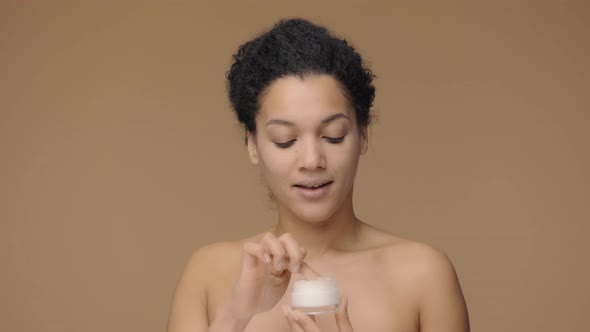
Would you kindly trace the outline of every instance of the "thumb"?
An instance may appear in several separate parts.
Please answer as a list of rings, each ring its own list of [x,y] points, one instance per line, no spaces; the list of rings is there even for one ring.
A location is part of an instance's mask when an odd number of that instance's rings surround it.
[[[336,312],[335,317],[337,326],[339,332],[354,332],[352,327],[348,313],[348,297],[343,295],[340,299],[340,303]]]

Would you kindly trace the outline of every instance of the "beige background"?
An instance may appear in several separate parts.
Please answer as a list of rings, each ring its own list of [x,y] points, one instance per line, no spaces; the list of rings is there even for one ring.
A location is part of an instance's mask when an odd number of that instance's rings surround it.
[[[372,130],[370,152],[361,160],[355,200],[358,215],[367,222],[400,235],[427,242],[445,251],[456,265],[468,304],[473,331],[588,331],[590,303],[589,229],[590,217],[590,19],[588,1],[424,2],[284,2],[266,1],[199,4],[195,2],[119,1],[113,2],[1,1],[0,11],[0,331],[164,331],[171,294],[186,259],[195,248],[213,241],[240,238],[272,225],[274,213],[256,171],[248,162],[240,132],[225,96],[225,74],[236,47],[284,16],[302,16],[327,25],[357,46],[377,75],[376,122]]]

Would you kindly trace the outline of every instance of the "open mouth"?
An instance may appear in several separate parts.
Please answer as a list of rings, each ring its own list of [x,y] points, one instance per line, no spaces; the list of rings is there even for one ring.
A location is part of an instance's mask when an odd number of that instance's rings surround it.
[[[317,185],[313,185],[309,186],[305,185],[295,185],[295,187],[296,187],[309,190],[316,190],[327,186],[329,185],[334,181],[330,181]]]
[[[307,199],[318,199],[324,196],[329,192],[331,185],[334,181],[328,181],[317,185],[305,184],[306,185],[300,184],[294,185],[294,186],[301,196]]]

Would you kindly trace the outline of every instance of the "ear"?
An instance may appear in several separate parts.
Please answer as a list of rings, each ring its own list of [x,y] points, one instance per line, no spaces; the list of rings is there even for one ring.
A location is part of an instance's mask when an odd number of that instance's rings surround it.
[[[368,130],[367,126],[363,126],[360,130],[360,154],[364,154],[367,152],[368,148]]]
[[[249,158],[252,164],[257,165],[258,165],[259,162],[257,149],[256,142],[254,134],[253,136],[250,132],[246,132],[246,141]]]

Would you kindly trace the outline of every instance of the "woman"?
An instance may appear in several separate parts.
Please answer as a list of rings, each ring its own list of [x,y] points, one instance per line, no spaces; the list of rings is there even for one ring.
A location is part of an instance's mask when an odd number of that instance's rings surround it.
[[[265,232],[238,242],[216,243],[200,248],[191,258],[176,289],[168,326],[168,332],[193,331],[369,331],[469,331],[466,305],[452,264],[444,254],[424,244],[410,241],[377,229],[356,218],[353,207],[353,188],[359,157],[367,150],[367,132],[374,95],[373,75],[364,65],[360,56],[346,41],[335,37],[324,28],[301,19],[279,21],[270,31],[242,45],[234,56],[234,62],[228,74],[230,100],[239,120],[245,127],[247,148],[251,162],[257,165],[276,203],[278,215],[277,224]],[[333,277],[342,295],[337,313],[310,317],[290,307],[288,288],[298,278],[314,279],[319,275]]]

